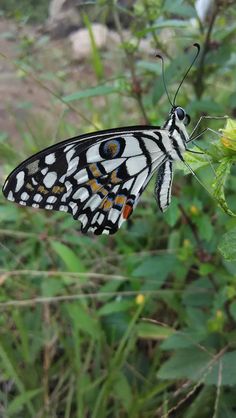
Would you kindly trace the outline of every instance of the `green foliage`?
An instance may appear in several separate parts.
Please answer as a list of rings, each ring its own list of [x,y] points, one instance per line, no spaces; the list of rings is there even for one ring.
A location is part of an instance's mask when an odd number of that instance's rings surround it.
[[[36,2],[33,0],[19,0],[21,1],[13,0],[1,0],[0,10],[4,11],[8,16],[12,17],[17,20],[22,20],[27,21],[28,19],[32,21],[39,22],[43,22],[47,18],[48,12],[48,4],[49,4],[47,0],[41,0],[40,2]]]
[[[7,417],[121,418],[157,417],[198,418],[221,418],[236,416],[236,331],[236,264],[235,135],[235,124],[231,121],[205,119],[194,134],[198,135],[206,126],[212,128],[195,142],[192,149],[203,154],[186,153],[185,159],[195,172],[197,177],[190,176],[186,166],[178,165],[174,183],[172,204],[164,215],[158,212],[153,194],[153,183],[148,187],[130,220],[115,236],[81,236],[78,225],[70,216],[16,206],[0,197],[0,311],[0,367],[1,373],[0,396],[0,413]],[[15,78],[22,83],[22,95],[13,95],[17,112],[10,114],[16,122],[18,142],[5,128],[0,134],[1,181],[21,161],[31,154],[53,143],[55,137],[64,138],[92,130],[143,123],[163,124],[170,107],[164,91],[160,64],[154,57],[156,49],[165,56],[167,88],[172,98],[192,58],[191,44],[197,41],[203,46],[201,55],[182,86],[177,101],[191,114],[192,130],[202,114],[235,117],[235,16],[235,10],[223,2],[213,18],[201,24],[191,1],[171,1],[137,0],[130,11],[119,3],[102,0],[98,2],[103,14],[114,18],[115,28],[122,36],[123,30],[121,16],[126,16],[130,22],[128,39],[122,37],[120,46],[103,51],[97,49],[89,17],[84,16],[84,22],[89,31],[93,54],[86,62],[73,66],[66,55],[50,47],[50,40],[42,37],[33,42],[30,37],[19,36],[18,60],[11,60]],[[32,73],[40,95],[45,84],[52,115],[49,130],[30,96],[25,99],[23,93]],[[39,14],[37,6],[25,1],[20,3],[22,18]],[[143,39],[152,40],[153,57],[141,49]],[[18,19],[16,3],[12,0],[8,4],[11,15]],[[20,117],[27,110],[27,125]],[[62,97],[63,112],[58,111],[60,105],[58,97]],[[76,109],[79,116],[79,124],[73,113]]]

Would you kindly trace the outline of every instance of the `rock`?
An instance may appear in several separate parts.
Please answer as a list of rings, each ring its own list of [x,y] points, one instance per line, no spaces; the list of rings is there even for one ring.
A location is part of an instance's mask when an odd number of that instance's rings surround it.
[[[80,15],[76,6],[72,0],[51,0],[49,7],[49,17],[46,25],[46,29],[51,33],[52,37],[57,38],[61,38],[66,36],[74,30],[78,28],[81,23],[81,19]]]
[[[212,0],[196,0],[195,3],[195,8],[197,12],[198,16],[202,23],[204,23],[212,16],[215,6],[214,1]]]
[[[78,60],[82,60],[87,57],[91,55],[92,50],[90,37],[89,32],[87,28],[83,28],[76,31],[72,33],[69,37],[72,47],[72,52],[74,59]],[[102,49],[107,46],[108,36],[108,31],[107,27],[103,25],[95,22],[92,26],[92,31],[95,41],[97,48]]]

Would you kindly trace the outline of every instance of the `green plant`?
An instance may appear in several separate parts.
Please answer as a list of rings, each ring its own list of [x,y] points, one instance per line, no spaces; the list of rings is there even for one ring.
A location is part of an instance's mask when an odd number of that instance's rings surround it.
[[[180,167],[175,178],[171,208],[164,215],[157,212],[151,184],[128,224],[113,237],[82,236],[76,223],[64,214],[19,208],[1,199],[0,304],[1,313],[0,364],[1,375],[0,412],[5,417],[126,417],[166,417],[197,418],[201,410],[201,418],[235,417],[236,306],[235,217],[231,216],[236,210],[234,168],[233,164],[235,157],[233,130],[221,136],[208,132],[196,144],[205,154],[185,156],[201,181],[213,196],[209,195],[197,181]],[[165,56],[167,86],[172,98],[190,59],[191,50],[183,49],[197,40],[203,45],[202,58],[186,79],[178,97],[181,105],[192,115],[193,127],[202,113],[214,116],[235,115],[235,16],[235,11],[226,4],[218,4],[212,20],[200,23],[191,2],[158,2],[138,0],[131,14],[130,40],[124,39],[118,3],[111,8],[122,43],[122,49],[103,53],[94,48],[95,58],[93,62],[94,82],[76,67],[77,79],[72,80],[71,73],[65,73],[62,80],[51,69],[36,65],[32,82],[41,90],[45,84],[51,107],[60,106],[60,117],[54,117],[50,124],[51,138],[71,136],[90,130],[143,123],[163,123],[170,107],[164,92],[159,61],[138,50],[143,36],[152,38],[153,50],[160,49]],[[6,132],[0,136],[0,152],[4,176],[28,155],[50,144],[45,118],[37,114],[38,123],[30,116],[26,127],[18,119],[19,149]],[[31,80],[33,74],[23,53],[20,61],[15,62],[17,71],[25,69],[24,79]],[[225,127],[221,120],[207,120],[202,124],[216,130]],[[166,26],[170,32],[163,37],[163,30]],[[225,210],[217,208],[217,201]],[[109,79],[105,74],[109,66]],[[227,208],[223,193],[227,196]]]

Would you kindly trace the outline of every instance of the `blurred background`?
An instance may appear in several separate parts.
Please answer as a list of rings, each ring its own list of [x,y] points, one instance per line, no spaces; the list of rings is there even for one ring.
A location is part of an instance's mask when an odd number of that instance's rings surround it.
[[[235,197],[236,123],[227,127],[225,137],[219,135],[219,129],[225,127],[226,121],[205,119],[199,130],[209,127],[214,131],[209,131],[197,141],[196,150],[205,154],[186,154],[186,159],[204,186],[181,165],[177,165],[171,206],[165,214],[160,213],[153,194],[155,180],[148,186],[130,220],[113,236],[87,236],[81,234],[79,224],[68,215],[20,207],[0,198],[0,417],[75,418],[150,418],[154,417],[187,418],[236,418],[236,242]],[[236,117],[236,10],[234,1],[220,0],[175,0],[102,0],[92,1],[70,0],[0,0],[0,183],[23,160],[39,150],[63,139],[95,130],[142,124],[163,125],[170,108],[163,86],[160,61],[154,56],[158,53],[164,56],[168,91],[172,99],[195,53],[192,43],[200,42],[201,54],[180,90],[177,101],[191,116],[190,133],[202,115]]]

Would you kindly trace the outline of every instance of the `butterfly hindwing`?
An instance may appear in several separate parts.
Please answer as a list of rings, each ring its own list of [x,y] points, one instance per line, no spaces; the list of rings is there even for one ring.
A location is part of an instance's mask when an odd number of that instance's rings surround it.
[[[171,192],[173,177],[173,165],[171,161],[167,159],[160,167],[158,171],[158,173],[156,185],[155,189],[156,197],[160,210],[163,212],[167,209],[170,204],[171,200]]]
[[[9,199],[22,205],[68,212],[76,219],[81,220],[83,232],[91,231],[96,234],[105,233],[114,233],[131,214],[141,194],[154,172],[166,159],[166,155],[158,142],[154,131],[160,128],[138,127],[122,128],[115,130],[104,131],[73,138],[50,147],[35,155],[18,166],[10,175],[6,181],[3,190],[4,195]]]

